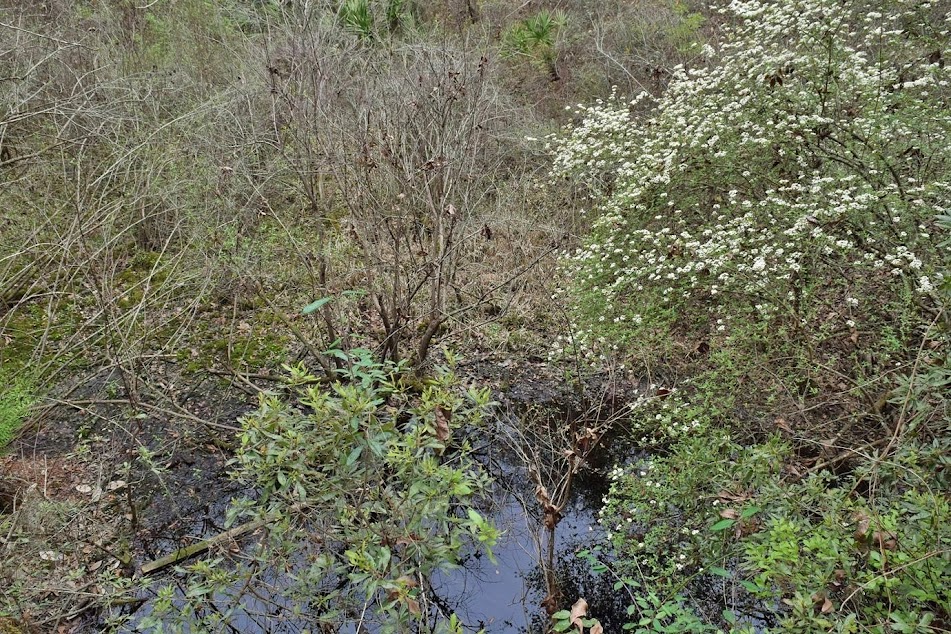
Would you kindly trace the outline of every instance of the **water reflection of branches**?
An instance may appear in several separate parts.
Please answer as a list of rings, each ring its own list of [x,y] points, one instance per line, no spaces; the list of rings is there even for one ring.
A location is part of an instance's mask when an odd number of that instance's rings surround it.
[[[555,569],[556,529],[571,498],[573,481],[599,448],[614,424],[622,416],[612,407],[614,388],[609,386],[584,399],[582,407],[555,412],[538,408],[531,408],[520,416],[500,417],[498,435],[526,468],[530,483],[534,488],[532,501],[517,496],[530,518],[533,507],[541,512],[541,517],[532,534],[537,545],[539,566],[543,573],[546,596],[541,604],[550,615],[559,609],[562,598]]]

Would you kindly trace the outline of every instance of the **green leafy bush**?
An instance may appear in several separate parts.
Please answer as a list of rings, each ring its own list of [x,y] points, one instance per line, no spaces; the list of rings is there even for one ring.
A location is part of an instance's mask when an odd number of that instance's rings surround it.
[[[477,509],[490,481],[472,457],[466,433],[478,429],[490,398],[486,391],[460,391],[452,373],[443,368],[416,393],[401,377],[400,367],[376,362],[367,350],[340,355],[348,369],[339,381],[325,387],[302,367],[290,368],[290,384],[298,390],[299,401],[293,405],[273,395],[262,396],[259,408],[242,419],[243,430],[234,462],[236,476],[258,493],[256,498],[235,505],[232,518],[266,522],[268,535],[251,553],[251,564],[231,569],[220,562],[202,562],[188,567],[189,589],[185,594],[198,600],[179,612],[187,623],[208,622],[236,610],[246,589],[269,584],[258,575],[255,562],[265,563],[268,569],[285,571],[282,579],[265,591],[297,606],[295,619],[321,627],[359,619],[376,622],[380,631],[404,631],[412,622],[425,629],[428,610],[428,580],[437,569],[453,568],[462,555],[477,549],[490,552],[498,534]],[[174,593],[167,593],[162,601],[169,611],[175,603]],[[200,607],[207,600],[215,603],[218,612]]]

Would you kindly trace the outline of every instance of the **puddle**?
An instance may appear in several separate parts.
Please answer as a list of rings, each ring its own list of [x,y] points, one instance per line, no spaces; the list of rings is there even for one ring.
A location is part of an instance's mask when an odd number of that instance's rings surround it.
[[[510,446],[493,438],[480,458],[496,481],[486,514],[504,533],[494,549],[495,563],[481,553],[467,556],[458,569],[438,572],[431,580],[434,604],[456,613],[468,631],[535,633],[547,631],[548,618],[542,603],[549,591],[546,586],[547,532],[529,471]],[[610,466],[607,445],[592,453],[592,461],[574,477],[571,494],[555,530],[556,539],[551,569],[561,592],[558,609],[566,609],[580,596],[588,601],[592,613],[607,627],[615,623],[620,629],[626,604],[612,588],[613,579],[595,577],[576,553],[595,544],[601,534],[596,519],[601,500],[607,489],[606,473]],[[161,498],[171,491],[156,489],[153,508],[166,510],[148,521],[137,551],[141,563],[221,532],[228,503],[243,492],[228,479],[221,460],[208,461],[197,452],[184,458],[187,464],[176,466],[166,484],[184,503]],[[516,426],[515,416],[528,416],[528,404],[557,421],[575,420],[582,427],[586,424],[578,396],[563,383],[535,373],[539,365],[518,376],[506,367],[501,371],[511,376],[499,410],[500,424]],[[313,623],[296,620],[272,597],[247,597],[232,620],[236,632],[301,632]],[[162,585],[179,581],[173,573],[157,574],[154,586],[140,594],[141,605],[125,608],[133,619],[126,631],[151,612],[155,592]],[[281,578],[274,572],[269,582],[280,588]]]
[[[628,620],[626,610],[630,600],[624,590],[616,591],[611,574],[596,575],[578,553],[603,542],[603,534],[596,518],[609,485],[607,475],[613,465],[644,459],[619,440],[624,434],[608,432],[598,439],[571,481],[571,489],[554,530],[554,548],[549,552],[549,533],[536,485],[540,482],[554,492],[564,466],[564,439],[582,436],[589,427],[600,429],[614,407],[603,384],[592,390],[599,398],[577,393],[561,382],[548,377],[537,367],[518,374],[503,368],[506,391],[495,398],[500,402],[494,420],[496,427],[478,456],[494,480],[493,493],[482,511],[503,533],[494,549],[494,561],[480,552],[467,555],[457,569],[438,571],[431,580],[430,599],[442,614],[456,613],[466,631],[541,633],[549,631],[548,609],[568,609],[580,597],[589,603],[589,615],[599,620],[607,631],[619,631]],[[196,502],[169,515],[170,521],[152,522],[139,549],[140,563],[223,532],[224,517],[231,499],[246,493],[228,478],[223,461],[196,454],[186,460],[195,481],[179,468],[180,478],[169,480],[183,499]],[[259,576],[253,592],[230,600],[239,604],[229,618],[231,625],[222,631],[265,633],[314,631],[314,620],[294,617],[294,606],[267,590],[284,585],[283,575],[271,569]],[[686,593],[701,610],[722,610],[723,580],[698,580]],[[142,605],[125,608],[133,619],[125,631],[134,631],[135,624],[151,612],[155,592],[161,585],[181,583],[174,573],[157,574],[153,587],[139,595]],[[765,622],[765,616],[752,610],[743,612],[755,626]],[[337,632],[357,632],[357,614]],[[524,450],[526,446],[534,447],[534,469],[529,468]],[[492,377],[469,377],[497,384],[499,374],[491,367]],[[155,499],[155,508],[169,508],[168,500]],[[631,396],[638,387],[629,386],[617,392]],[[554,585],[557,599],[546,604]],[[360,627],[360,632],[374,632],[372,627]]]

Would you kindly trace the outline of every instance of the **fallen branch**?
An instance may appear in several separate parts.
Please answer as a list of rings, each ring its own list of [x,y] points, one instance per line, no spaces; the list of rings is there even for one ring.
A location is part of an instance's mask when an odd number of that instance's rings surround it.
[[[262,527],[267,523],[264,519],[252,521],[186,547],[177,550],[165,556],[142,565],[141,569],[142,575],[147,575],[190,558],[220,544],[234,540],[238,537]]]

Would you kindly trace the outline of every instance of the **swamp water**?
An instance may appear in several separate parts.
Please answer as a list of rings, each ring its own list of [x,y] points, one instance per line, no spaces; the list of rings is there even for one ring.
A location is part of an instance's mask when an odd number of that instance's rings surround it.
[[[481,511],[503,533],[493,549],[495,561],[482,554],[469,554],[456,569],[440,571],[432,577],[429,592],[433,613],[456,614],[467,632],[536,634],[548,631],[549,619],[544,605],[554,585],[557,598],[547,606],[556,610],[568,609],[579,597],[587,600],[590,616],[599,620],[607,632],[618,632],[629,619],[626,610],[631,601],[624,590],[616,591],[611,573],[594,574],[589,563],[577,554],[602,542],[604,535],[596,518],[609,485],[607,475],[612,466],[641,460],[647,456],[634,453],[624,439],[622,417],[611,427],[609,420],[618,407],[607,385],[589,386],[585,397],[540,372],[512,376],[505,370],[481,365],[468,375],[476,384],[502,384],[507,387],[494,396],[500,403],[479,457],[494,482],[491,497]],[[231,500],[246,493],[228,477],[226,466],[220,461],[213,464],[189,464],[194,483],[183,477],[176,486],[190,486],[204,492],[205,504],[158,525],[139,545],[139,564],[224,532],[224,518]],[[236,608],[220,631],[264,634],[316,632],[313,620],[294,617],[294,605],[270,590],[284,587],[284,573],[272,569],[261,571],[254,589],[240,593]],[[539,481],[552,491],[559,475],[558,456],[564,451],[566,436],[557,432],[570,427],[569,439],[590,428],[599,430],[598,438],[574,476],[554,531],[554,547],[549,549],[550,534],[536,488]],[[685,590],[689,601],[707,615],[718,615],[726,604],[731,604],[742,620],[758,629],[768,625],[775,610],[735,596],[736,588],[722,579],[703,576]],[[158,587],[168,584],[177,585],[179,598],[184,590],[180,577],[169,569],[155,576],[154,585],[139,594],[139,602],[122,608],[131,618],[124,631],[132,631],[152,610]],[[617,390],[626,402],[637,395],[638,387],[629,385]],[[357,633],[356,616],[333,632]],[[157,491],[152,507],[168,506],[163,493]],[[548,470],[537,458],[539,454],[548,455]],[[527,459],[526,449],[534,448],[536,460]],[[246,546],[255,538],[246,535],[240,542]],[[376,628],[365,626],[359,632],[373,632]]]
[[[611,446],[602,440],[573,478],[571,490],[554,531],[554,548],[549,551],[549,536],[531,472],[510,443],[492,437],[479,457],[494,480],[493,493],[483,513],[503,533],[493,550],[495,562],[483,554],[470,554],[455,569],[439,571],[431,580],[432,604],[443,613],[455,612],[467,631],[536,633],[546,631],[550,621],[543,605],[554,579],[558,591],[557,609],[567,609],[579,598],[587,599],[590,615],[599,619],[608,631],[618,631],[625,621],[626,597],[613,590],[613,577],[593,575],[588,563],[576,554],[595,545],[602,535],[596,516],[607,490],[606,474],[611,465]],[[564,385],[531,377],[516,381],[498,398],[503,404],[498,411],[498,429],[509,429],[534,423],[529,419],[542,411],[549,421],[563,421],[582,426],[595,422],[586,420]],[[164,534],[156,533],[142,551],[143,561],[172,552],[188,544],[217,535],[224,530],[224,516],[231,499],[241,494],[223,469],[198,484],[213,491],[200,517],[182,518]],[[282,587],[281,575],[276,571],[265,571],[256,593],[245,593],[224,631],[269,633],[302,631],[315,624],[293,616],[293,607],[260,587]],[[125,631],[132,631],[151,611],[158,587],[168,584],[177,585],[181,582],[171,568],[156,576],[153,586],[139,594],[142,603],[125,608],[131,619]],[[344,625],[342,632],[355,631],[356,627]],[[154,504],[162,504],[160,492]]]

